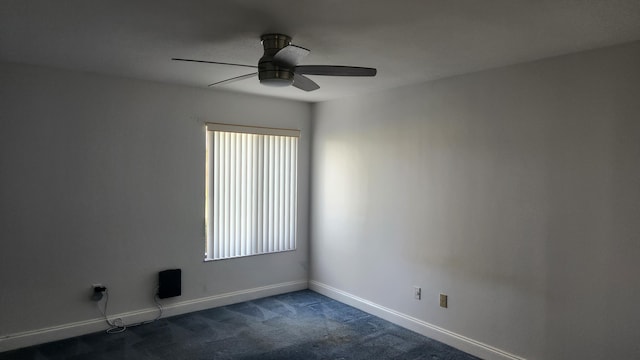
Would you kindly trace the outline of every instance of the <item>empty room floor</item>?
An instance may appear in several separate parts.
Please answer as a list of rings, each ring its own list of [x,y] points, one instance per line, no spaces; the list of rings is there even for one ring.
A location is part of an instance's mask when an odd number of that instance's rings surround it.
[[[161,319],[152,323],[127,329],[123,333],[111,334],[101,332],[11,351],[0,353],[0,360],[28,359],[39,360],[68,359],[134,359],[138,360],[155,359],[286,359],[388,359],[469,360],[478,358],[359,310],[309,290],[304,290]]]

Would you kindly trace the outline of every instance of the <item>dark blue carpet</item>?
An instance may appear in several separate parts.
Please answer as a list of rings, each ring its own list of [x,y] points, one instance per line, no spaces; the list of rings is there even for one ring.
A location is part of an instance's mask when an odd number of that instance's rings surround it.
[[[479,359],[475,357],[309,290],[305,290],[222,307],[161,319],[153,323],[127,329],[124,333],[115,334],[97,333],[11,351],[0,353],[0,360],[17,359],[47,360],[58,359],[78,360],[83,359],[187,359],[191,360],[220,359],[264,360],[297,359],[312,360],[317,359],[352,360],[361,359],[372,360],[383,359],[464,360]]]

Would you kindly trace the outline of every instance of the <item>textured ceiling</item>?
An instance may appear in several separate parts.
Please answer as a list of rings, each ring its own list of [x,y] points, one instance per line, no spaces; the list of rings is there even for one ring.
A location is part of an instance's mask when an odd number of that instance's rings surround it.
[[[308,101],[319,101],[369,92],[470,72],[631,41],[640,40],[640,0],[439,0],[315,0],[268,0],[199,1],[125,0],[101,1],[75,0],[1,0],[0,5],[0,61],[34,64],[207,88],[207,84],[247,73],[247,69],[230,66],[174,62],[169,59],[177,57],[249,64],[256,64],[263,51],[258,38],[264,33],[278,32],[293,36],[293,43],[312,49],[302,64],[329,64],[374,67],[379,70],[376,78],[345,78],[310,76],[321,86],[320,90],[308,93],[292,88],[271,88],[260,85],[256,78],[218,87],[222,89]]]

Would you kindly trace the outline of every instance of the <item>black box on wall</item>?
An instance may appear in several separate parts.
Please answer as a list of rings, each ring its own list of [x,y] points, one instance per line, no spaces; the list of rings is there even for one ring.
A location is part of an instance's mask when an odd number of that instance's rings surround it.
[[[181,269],[168,269],[170,270],[159,271],[159,280],[158,297],[162,299],[181,295]]]

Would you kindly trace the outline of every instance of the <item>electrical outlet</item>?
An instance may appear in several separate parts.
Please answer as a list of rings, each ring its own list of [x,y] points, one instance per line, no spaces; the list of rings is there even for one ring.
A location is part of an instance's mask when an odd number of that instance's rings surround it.
[[[421,300],[421,288],[417,286],[414,286],[414,298],[418,300]]]
[[[448,295],[444,294],[440,294],[440,307],[444,308],[448,308]]]
[[[106,293],[106,287],[103,285],[99,283],[94,283],[96,284],[92,284],[92,288],[93,292],[90,298],[93,301],[100,301],[103,297],[105,291]]]

